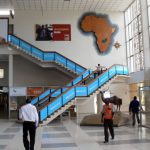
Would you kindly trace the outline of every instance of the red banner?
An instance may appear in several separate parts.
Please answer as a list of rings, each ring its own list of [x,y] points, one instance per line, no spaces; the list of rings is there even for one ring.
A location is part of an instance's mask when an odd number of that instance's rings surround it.
[[[50,24],[42,25],[36,24],[36,40],[39,41],[52,41],[50,40],[55,41],[71,41],[71,25],[69,24]]]
[[[44,88],[42,87],[28,87],[27,90],[27,96],[37,96],[42,93],[44,92]]]

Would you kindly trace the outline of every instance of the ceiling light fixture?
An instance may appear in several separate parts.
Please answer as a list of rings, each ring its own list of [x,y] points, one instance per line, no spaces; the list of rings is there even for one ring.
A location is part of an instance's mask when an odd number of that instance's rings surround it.
[[[9,16],[10,15],[13,19],[14,17],[14,10],[6,9],[1,9],[0,12],[0,16]]]
[[[5,15],[3,16],[7,15],[10,15],[10,10],[0,10],[0,15]]]

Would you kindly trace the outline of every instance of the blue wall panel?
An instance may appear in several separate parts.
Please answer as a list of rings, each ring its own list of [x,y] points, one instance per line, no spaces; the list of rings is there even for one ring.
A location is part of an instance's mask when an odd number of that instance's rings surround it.
[[[57,99],[48,106],[48,115],[50,115],[62,106],[62,97],[61,97]]]
[[[76,96],[87,96],[87,87],[83,86],[77,86],[76,89]]]
[[[75,88],[71,89],[63,95],[63,105],[67,103],[69,101],[75,97],[75,89],[73,89]]]
[[[96,80],[88,86],[88,95],[95,91],[98,87],[98,79]]]
[[[42,121],[47,118],[48,114],[47,116],[47,107],[43,108],[39,113],[40,121]]]
[[[44,55],[44,60],[47,61],[54,61],[55,59],[55,55],[54,57],[55,54],[51,52],[45,52]]]

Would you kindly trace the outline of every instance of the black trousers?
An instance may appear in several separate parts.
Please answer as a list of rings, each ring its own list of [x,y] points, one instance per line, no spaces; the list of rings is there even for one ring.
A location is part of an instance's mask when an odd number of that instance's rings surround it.
[[[110,134],[113,140],[114,138],[114,133],[113,120],[111,119],[104,119],[104,131],[105,141],[107,141],[108,143],[109,139],[109,133],[110,131]],[[109,131],[108,130],[109,128]]]
[[[23,141],[25,149],[26,150],[34,150],[35,139],[36,127],[34,122],[24,121],[23,126]],[[30,141],[30,143],[28,139],[28,134],[29,132]]]
[[[135,126],[136,120],[137,118],[137,123],[140,124],[139,113],[138,112],[136,113],[132,113],[133,124],[131,125]]]

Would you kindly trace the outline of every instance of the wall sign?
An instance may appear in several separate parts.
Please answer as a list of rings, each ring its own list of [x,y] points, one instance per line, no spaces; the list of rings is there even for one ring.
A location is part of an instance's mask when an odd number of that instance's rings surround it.
[[[71,25],[69,24],[48,24],[42,25],[36,24],[35,31],[36,37],[36,41],[71,41]]]
[[[117,26],[116,25],[112,25],[109,20],[107,15],[101,15],[103,14],[98,15],[95,13],[87,13],[85,14],[84,14],[82,18],[81,18],[79,23],[79,27],[83,33],[93,33],[93,35],[95,39],[95,43],[98,48],[99,52],[101,53],[105,52],[111,47],[112,47],[114,32],[115,34],[117,30]]]
[[[9,92],[10,92],[10,96],[26,96],[26,87],[10,87]]]
[[[27,90],[27,96],[37,96],[43,93],[44,92],[44,88],[42,87],[28,87]]]

